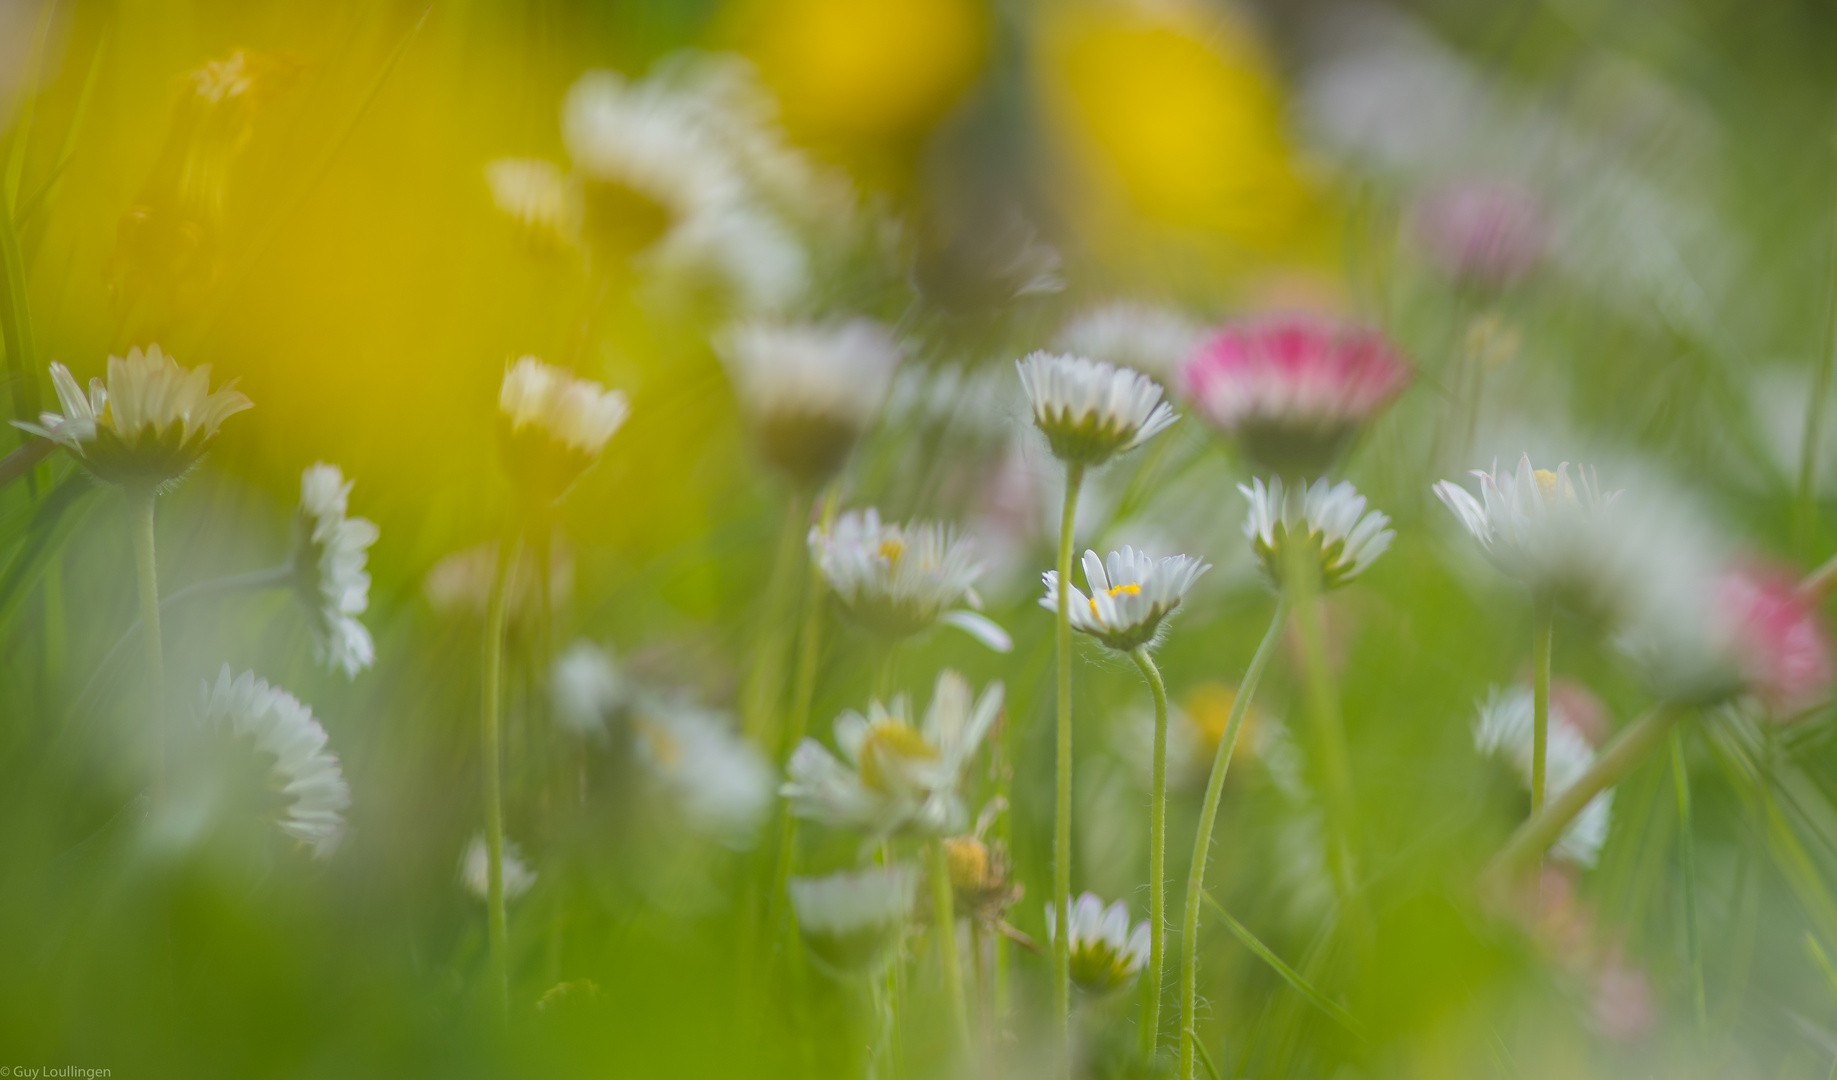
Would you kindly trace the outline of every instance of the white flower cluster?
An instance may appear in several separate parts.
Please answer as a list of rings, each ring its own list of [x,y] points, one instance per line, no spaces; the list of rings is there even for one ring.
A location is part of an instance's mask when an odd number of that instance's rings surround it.
[[[316,656],[351,677],[374,663],[374,646],[369,632],[357,618],[367,607],[370,579],[365,569],[368,549],[380,536],[376,525],[367,519],[347,517],[348,497],[353,485],[334,464],[317,463],[303,471],[294,568],[296,590],[314,619]]]

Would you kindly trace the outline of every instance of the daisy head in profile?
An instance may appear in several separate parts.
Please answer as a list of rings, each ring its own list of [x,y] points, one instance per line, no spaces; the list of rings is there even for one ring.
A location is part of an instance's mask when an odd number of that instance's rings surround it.
[[[86,469],[105,482],[136,490],[155,491],[182,478],[205,452],[225,419],[252,406],[250,400],[227,383],[213,393],[209,387],[209,364],[191,370],[180,366],[156,344],[143,351],[133,347],[125,358],[109,356],[106,380],[92,378],[86,395],[64,364],[52,362],[49,369],[63,413],[43,412],[37,423],[13,422],[21,429],[53,441],[70,451]]]
[[[1321,477],[1331,469],[1363,426],[1408,385],[1412,374],[1399,353],[1377,331],[1309,316],[1288,315],[1231,324],[1205,338],[1182,369],[1182,385],[1201,417],[1239,445],[1256,472],[1280,476],[1291,484]]]
[[[834,978],[849,978],[873,973],[884,964],[900,931],[913,911],[918,875],[913,867],[900,863],[814,877],[791,877],[786,884],[802,937],[823,969]]]
[[[756,443],[767,461],[797,482],[813,487],[835,475],[860,436],[873,424],[886,397],[901,352],[897,342],[884,326],[868,318],[826,323],[792,323],[755,319],[730,328],[718,343],[718,350],[750,421]]]
[[[1017,362],[1019,377],[1028,400],[1034,424],[1042,431],[1054,455],[1069,466],[1096,466],[1137,447],[1172,424],[1177,417],[1158,384],[1138,371],[1082,357],[1039,351]]]
[[[626,395],[526,356],[507,367],[499,392],[499,436],[505,462],[525,499],[537,505],[549,505],[564,496],[578,478],[596,463],[604,447],[630,414]]]
[[[1377,511],[1366,512],[1366,500],[1347,482],[1331,484],[1323,478],[1297,488],[1287,488],[1279,477],[1267,483],[1254,478],[1250,487],[1238,486],[1251,505],[1244,529],[1271,583],[1284,582],[1293,545],[1301,545],[1317,562],[1323,588],[1334,588],[1362,574],[1389,546],[1395,535],[1385,514]]]
[[[1071,907],[1068,931],[1071,980],[1081,990],[1093,995],[1107,995],[1127,985],[1147,962],[1150,945],[1150,927],[1146,921],[1138,923],[1131,929],[1126,905],[1120,900],[1106,908],[1095,894],[1087,892],[1080,896]],[[1059,932],[1056,909],[1050,903],[1046,908],[1048,939],[1056,941]]]
[[[460,867],[460,878],[467,890],[482,900],[487,899],[489,885],[488,878],[489,853],[485,836],[478,832],[470,840],[462,856]],[[501,871],[504,897],[509,901],[518,898],[534,885],[537,875],[525,862],[520,847],[506,837],[503,847]]]
[[[370,578],[366,571],[367,551],[380,535],[376,525],[366,518],[346,516],[351,484],[336,465],[316,463],[302,473],[300,508],[296,516],[292,575],[294,591],[312,619],[316,658],[351,677],[374,663],[374,646],[369,633],[358,617],[367,609]]]
[[[1007,652],[1013,643],[1005,631],[978,611],[982,603],[973,586],[983,571],[971,540],[936,522],[913,521],[902,524],[883,522],[874,508],[844,513],[828,528],[815,526],[807,537],[812,558],[846,615],[871,632],[888,640],[902,640],[942,623],[961,628],[995,651]]]
[[[202,714],[205,728],[247,741],[262,773],[245,776],[241,788],[261,792],[262,812],[271,816],[281,831],[310,849],[315,857],[328,857],[338,847],[346,828],[344,813],[352,801],[337,758],[327,750],[327,734],[308,708],[295,697],[246,671],[233,678],[226,663],[214,684],[202,683]]]
[[[1124,653],[1157,642],[1166,620],[1199,577],[1211,566],[1183,554],[1159,559],[1127,546],[1103,559],[1088,549],[1082,562],[1090,595],[1070,586],[1069,616],[1072,628],[1089,635],[1110,648]],[[1060,587],[1056,570],[1043,573],[1046,591],[1039,604],[1056,612]]]
[[[1621,493],[1602,491],[1593,468],[1577,467],[1572,477],[1569,463],[1561,463],[1555,471],[1535,469],[1526,454],[1514,470],[1473,471],[1482,493],[1478,499],[1453,481],[1440,481],[1432,490],[1474,538],[1489,561],[1502,572],[1538,592],[1546,592],[1573,607],[1591,610],[1612,587],[1600,580],[1608,541],[1602,531],[1613,524],[1605,519]]]

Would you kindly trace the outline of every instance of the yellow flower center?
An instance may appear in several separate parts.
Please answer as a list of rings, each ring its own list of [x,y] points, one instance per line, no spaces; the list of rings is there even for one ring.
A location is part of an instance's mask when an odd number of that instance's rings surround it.
[[[1555,473],[1548,470],[1534,470],[1533,476],[1541,495],[1547,499],[1558,493],[1558,479]],[[1576,500],[1572,488],[1561,492],[1562,497],[1566,503],[1574,504]]]
[[[987,882],[990,862],[988,848],[972,836],[946,838],[943,842],[949,874],[953,887],[961,891],[970,891],[979,889]]]
[[[886,538],[878,545],[878,554],[890,563],[897,563],[903,554],[905,546],[902,541],[896,538]]]
[[[906,786],[902,779],[908,763],[936,761],[939,753],[915,729],[898,720],[881,720],[871,726],[861,747],[858,764],[859,774],[864,784],[875,791],[889,793]]]
[[[639,730],[648,748],[657,761],[667,769],[674,770],[682,759],[682,748],[680,742],[662,725],[641,717],[639,721]]]
[[[1102,590],[1112,597],[1120,595],[1139,595],[1141,590],[1139,584],[1130,583],[1115,586]],[[1089,601],[1093,615],[1097,615],[1097,607],[1094,594]]]

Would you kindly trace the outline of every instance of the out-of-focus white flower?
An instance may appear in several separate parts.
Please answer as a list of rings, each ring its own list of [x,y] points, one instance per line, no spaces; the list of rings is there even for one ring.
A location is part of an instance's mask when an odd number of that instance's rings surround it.
[[[226,418],[253,406],[245,396],[233,389],[234,380],[213,393],[209,389],[209,364],[191,370],[179,366],[155,344],[143,351],[135,346],[125,358],[110,356],[107,362],[107,381],[91,378],[87,396],[66,367],[55,361],[48,367],[64,413],[41,412],[38,422],[13,421],[16,427],[64,446],[99,479],[124,486],[156,488],[182,477],[197,461]]]
[[[1494,289],[1510,285],[1532,270],[1543,254],[1549,230],[1542,205],[1526,187],[1508,183],[1471,180],[1441,185],[1422,194],[1412,211],[1414,231],[1430,257],[1443,272],[1457,281]]]
[[[430,568],[423,581],[423,593],[432,608],[441,613],[484,613],[498,557],[497,543],[488,542],[448,554]],[[539,573],[534,554],[525,547],[518,549],[506,573],[505,595],[508,614],[513,621],[540,611]],[[574,561],[570,550],[558,534],[551,545],[548,602],[551,607],[562,604],[573,591]]]
[[[973,585],[983,569],[975,559],[973,543],[945,526],[934,522],[882,523],[875,508],[841,514],[830,530],[814,526],[807,538],[813,559],[846,612],[873,632],[892,639],[908,637],[941,622],[963,629],[994,650],[1006,653],[1013,644],[1001,627],[972,610],[981,606]]]
[[[798,238],[774,217],[749,204],[738,204],[703,213],[686,221],[661,242],[645,264],[676,292],[695,296],[709,296],[729,309],[758,313],[782,313],[804,295],[809,283],[809,257]]]
[[[467,889],[482,900],[488,896],[488,872],[489,854],[485,836],[481,833],[473,836],[466,848],[461,860],[460,872],[461,880]],[[505,901],[514,900],[526,892],[536,882],[537,874],[528,868],[516,843],[504,837],[501,864],[502,886]]]
[[[552,662],[550,677],[551,695],[556,723],[577,736],[604,734],[607,718],[630,702],[631,692],[628,681],[605,649],[585,639],[575,641]]]
[[[817,877],[791,877],[786,885],[797,918],[799,931],[826,971],[839,978],[871,972],[881,966],[914,905],[918,876],[914,868],[903,863]]]
[[[1534,702],[1531,688],[1519,686],[1506,690],[1494,687],[1481,707],[1472,731],[1476,749],[1480,754],[1506,756],[1527,788],[1531,782],[1534,724]],[[1584,775],[1595,758],[1594,749],[1562,699],[1552,696],[1546,744],[1545,801],[1558,797]],[[1594,866],[1608,835],[1614,792],[1610,789],[1597,795],[1587,803],[1552,848],[1554,854],[1584,868]]]
[[[817,484],[835,473],[860,435],[873,423],[885,399],[900,353],[898,344],[882,324],[863,318],[824,324],[789,324],[753,320],[731,328],[718,343],[718,351],[752,421],[761,450],[772,463],[800,481]]]
[[[1061,331],[1056,343],[1063,352],[1122,367],[1132,368],[1164,382],[1175,378],[1204,334],[1200,326],[1175,309],[1133,301],[1111,301],[1091,309],[1073,319]]]
[[[232,736],[249,738],[257,752],[272,757],[266,786],[288,802],[276,822],[283,832],[309,846],[317,858],[331,855],[346,831],[343,813],[350,805],[350,794],[336,757],[327,751],[327,734],[306,705],[247,670],[233,679],[225,663],[214,686],[207,681],[201,684],[203,723],[217,730],[227,726]]]
[[[1243,322],[1220,329],[1199,346],[1182,370],[1181,381],[1203,418],[1237,441],[1256,468],[1296,481],[1323,476],[1361,427],[1410,383],[1410,368],[1379,332],[1310,316],[1290,315]]]
[[[889,707],[872,701],[867,718],[850,709],[835,720],[835,740],[844,757],[840,761],[816,739],[805,738],[792,755],[780,793],[791,801],[792,814],[879,838],[907,828],[938,836],[961,829],[965,811],[957,788],[963,772],[1000,713],[1003,696],[1002,683],[992,681],[973,702],[971,688],[961,675],[947,669],[939,674],[931,702],[920,726],[911,724],[909,699],[900,694]]]
[[[494,203],[540,243],[560,247],[570,247],[580,242],[584,215],[583,196],[578,182],[553,163],[538,159],[505,158],[492,161],[485,166],[485,177]]]
[[[737,848],[750,847],[757,825],[773,796],[773,771],[756,748],[742,737],[725,714],[689,707],[639,710],[632,719],[640,758],[676,798],[689,822]]]
[[[1265,485],[1261,479],[1253,479],[1251,487],[1238,486],[1251,505],[1244,529],[1271,582],[1280,583],[1286,574],[1286,546],[1299,541],[1317,549],[1323,586],[1331,589],[1360,575],[1387,549],[1396,533],[1386,527],[1390,519],[1379,511],[1365,512],[1366,500],[1347,482],[1332,484],[1321,478],[1299,489],[1286,489],[1278,476]]]
[[[368,549],[380,536],[376,525],[367,519],[345,516],[352,482],[346,481],[337,466],[317,462],[302,473],[300,510],[296,520],[296,540],[292,566],[295,590],[313,618],[316,656],[331,667],[340,668],[350,677],[374,663],[374,647],[370,634],[357,617],[367,609],[370,578],[365,569]]]
[[[1602,493],[1592,469],[1578,466],[1575,482],[1570,479],[1568,462],[1553,472],[1533,469],[1528,454],[1522,457],[1515,473],[1474,471],[1483,491],[1480,501],[1454,482],[1440,481],[1433,491],[1473,535],[1490,561],[1506,574],[1538,591],[1548,591],[1573,604],[1597,608],[1614,586],[1602,580],[1604,531],[1612,525],[1599,520],[1614,504],[1620,492]]]
[[[1164,400],[1162,388],[1141,372],[1077,356],[1041,352],[1034,352],[1016,363],[1035,423],[1046,437],[1054,455],[1069,464],[1096,465],[1138,446],[1171,425],[1178,417]]]
[[[1070,972],[1073,983],[1086,992],[1099,995],[1110,993],[1126,985],[1147,962],[1150,945],[1150,928],[1145,920],[1131,930],[1126,905],[1120,900],[1105,908],[1100,898],[1088,892],[1081,895],[1072,906],[1069,919]],[[1045,906],[1048,941],[1057,941],[1057,913],[1053,904]]]
[[[1156,642],[1166,618],[1179,604],[1198,577],[1211,567],[1185,554],[1159,559],[1125,545],[1120,552],[1112,552],[1105,561],[1088,549],[1082,561],[1090,592],[1089,597],[1072,585],[1068,613],[1073,628],[1094,637],[1112,649],[1125,652]],[[1043,573],[1046,592],[1039,603],[1048,610],[1057,611],[1059,584],[1056,569]]]
[[[545,502],[560,498],[582,473],[596,462],[606,443],[630,415],[626,395],[526,356],[508,366],[500,387],[501,444],[512,473],[525,484],[528,495]]]

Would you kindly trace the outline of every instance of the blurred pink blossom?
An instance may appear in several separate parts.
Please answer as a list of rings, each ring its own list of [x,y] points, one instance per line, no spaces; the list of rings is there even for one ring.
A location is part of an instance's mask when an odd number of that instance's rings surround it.
[[[1718,584],[1717,607],[1727,622],[1727,635],[1749,687],[1775,715],[1787,716],[1818,704],[1828,696],[1833,675],[1829,637],[1810,604],[1798,592],[1794,580],[1780,571],[1751,563],[1727,573]]]
[[[1498,289],[1519,280],[1537,264],[1547,244],[1548,226],[1542,206],[1527,189],[1505,182],[1472,181],[1447,185],[1427,191],[1418,199],[1412,215],[1415,234],[1430,258],[1447,274],[1459,281]]]

